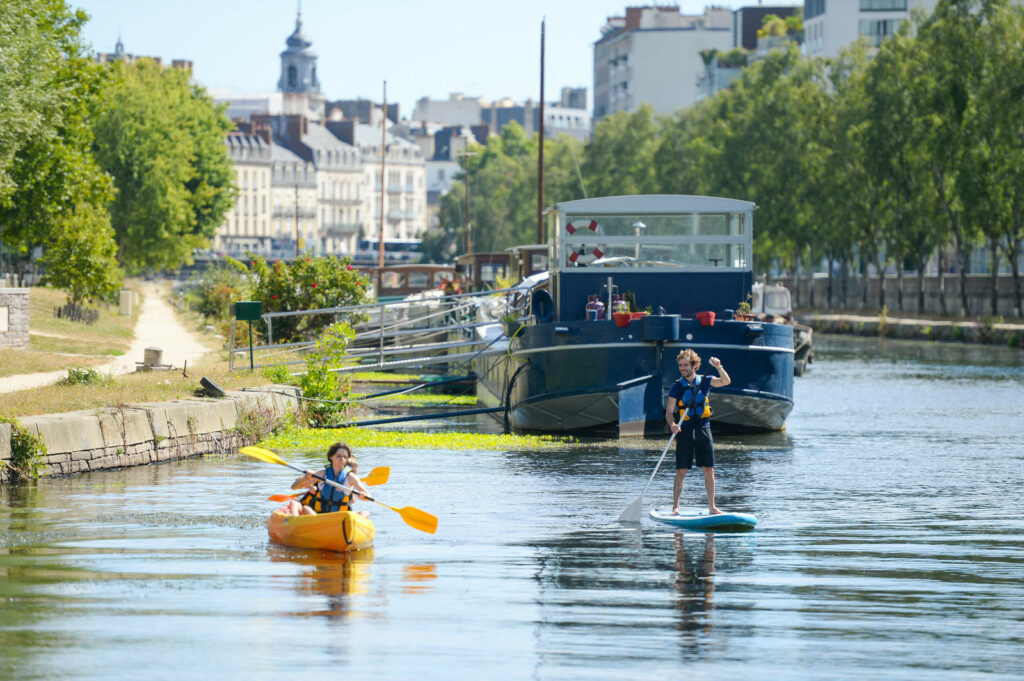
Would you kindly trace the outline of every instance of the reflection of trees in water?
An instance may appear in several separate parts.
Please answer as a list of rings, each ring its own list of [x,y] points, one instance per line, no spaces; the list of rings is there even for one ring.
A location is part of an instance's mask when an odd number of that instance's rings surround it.
[[[714,579],[716,550],[714,534],[706,534],[701,537],[687,538],[683,532],[676,532],[674,537],[676,558],[674,587],[679,595],[675,602],[680,615],[676,628],[681,632],[684,652],[688,654],[699,653],[703,641],[710,633],[712,625],[711,611],[715,608],[711,600],[715,590]]]

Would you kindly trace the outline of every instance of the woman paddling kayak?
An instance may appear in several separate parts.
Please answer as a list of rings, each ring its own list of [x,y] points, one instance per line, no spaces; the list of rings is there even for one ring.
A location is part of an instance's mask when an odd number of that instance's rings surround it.
[[[360,498],[364,498],[369,494],[367,489],[355,474],[349,464],[349,460],[354,458],[350,447],[347,443],[335,442],[327,451],[328,466],[319,473],[309,470],[293,482],[291,489],[309,488],[309,492],[300,500],[293,500],[280,510],[291,515],[313,515],[351,509],[353,500],[351,492],[341,490],[322,481],[317,480],[317,476],[336,482],[354,490]],[[367,518],[369,513],[361,510],[360,514]]]

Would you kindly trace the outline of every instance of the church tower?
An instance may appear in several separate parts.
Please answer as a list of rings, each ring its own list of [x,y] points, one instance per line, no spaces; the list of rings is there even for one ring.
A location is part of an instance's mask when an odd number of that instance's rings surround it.
[[[284,93],[284,108],[286,113],[305,115],[314,120],[319,120],[323,117],[325,98],[320,92],[320,85],[316,70],[317,54],[312,48],[312,42],[302,31],[301,6],[297,14],[295,29],[286,41],[287,48],[280,53],[281,63],[281,73],[277,89]]]

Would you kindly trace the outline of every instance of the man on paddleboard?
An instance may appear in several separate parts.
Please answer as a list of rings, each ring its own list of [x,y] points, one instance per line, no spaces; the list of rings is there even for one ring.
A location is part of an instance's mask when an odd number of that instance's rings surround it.
[[[676,471],[673,487],[673,499],[672,514],[678,514],[685,475],[694,463],[703,468],[707,495],[709,516],[722,513],[715,505],[714,453],[711,431],[709,394],[711,389],[729,385],[731,380],[718,358],[712,356],[708,362],[717,370],[718,377],[696,375],[701,363],[701,358],[694,350],[687,348],[678,353],[677,360],[681,378],[671,385],[667,402],[666,419],[673,433],[677,434]]]

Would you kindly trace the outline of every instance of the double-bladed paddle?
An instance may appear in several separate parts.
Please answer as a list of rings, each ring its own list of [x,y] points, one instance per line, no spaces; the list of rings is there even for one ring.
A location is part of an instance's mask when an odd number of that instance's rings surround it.
[[[364,496],[363,498],[398,513],[408,525],[421,531],[432,534],[436,531],[438,522],[436,517],[419,509],[412,507],[395,508],[368,496]],[[285,461],[272,451],[258,447],[250,446],[239,449],[241,453],[266,462],[285,466],[294,470],[305,473],[306,471]],[[336,488],[353,493],[359,493],[349,487],[330,480],[327,480],[321,476],[312,476]]]
[[[389,478],[390,471],[390,467],[376,467],[365,477],[360,479],[365,486],[374,486],[386,483]],[[301,492],[296,494],[278,494],[272,495],[266,500],[277,502],[285,502],[296,499],[306,494],[306,492]]]
[[[638,498],[626,508],[619,518],[619,522],[639,523],[641,519],[642,515],[643,495],[653,480],[661,465],[677,433],[673,432],[661,455],[655,468]],[[681,428],[683,421],[681,417],[677,425]]]

